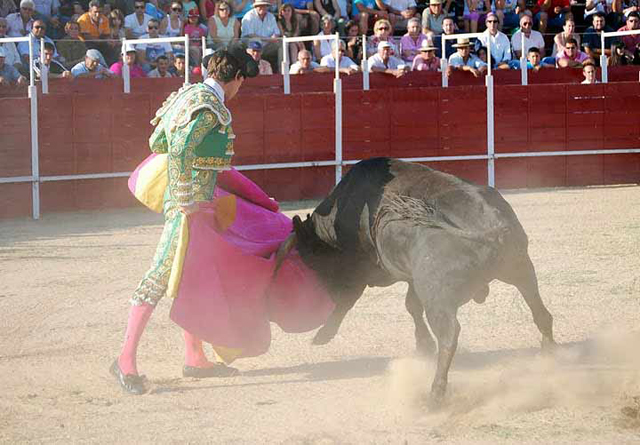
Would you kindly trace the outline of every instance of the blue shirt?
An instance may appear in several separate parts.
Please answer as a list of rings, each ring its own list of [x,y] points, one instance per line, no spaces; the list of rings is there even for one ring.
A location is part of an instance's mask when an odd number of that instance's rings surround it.
[[[305,0],[283,0],[282,4],[289,4],[294,7],[294,9],[308,10],[307,5],[307,4],[312,2]]]
[[[71,70],[72,75],[74,78],[82,74],[90,73],[90,72],[86,66],[84,61],[82,61],[75,65]],[[96,69],[97,70],[104,70],[107,68],[105,68],[100,65],[98,65]],[[95,78],[99,79],[103,78],[103,74],[98,74]]]
[[[352,7],[352,15],[354,16],[360,13],[356,6],[357,4],[361,4],[365,7],[371,9],[376,9],[376,5],[375,0],[353,0]]]
[[[0,77],[4,78],[7,82],[14,83],[19,79],[20,75],[16,68],[12,66],[5,63],[3,67],[1,68],[0,69]]]

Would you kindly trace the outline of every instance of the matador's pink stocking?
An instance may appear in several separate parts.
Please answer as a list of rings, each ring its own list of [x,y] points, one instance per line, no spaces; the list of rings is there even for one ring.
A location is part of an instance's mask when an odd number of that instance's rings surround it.
[[[205,368],[217,365],[209,361],[208,360],[203,350],[203,341],[185,330],[184,332],[185,346],[185,364],[188,366],[200,368]]]
[[[154,309],[154,306],[147,304],[132,305],[130,310],[123,348],[118,359],[118,363],[123,374],[128,375],[138,375],[136,360],[137,350],[138,345],[143,332]]]

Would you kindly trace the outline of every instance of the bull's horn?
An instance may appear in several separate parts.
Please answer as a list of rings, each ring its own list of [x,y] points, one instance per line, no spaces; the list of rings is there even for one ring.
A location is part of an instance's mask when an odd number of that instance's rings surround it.
[[[279,247],[276,253],[276,257],[275,259],[276,263],[275,268],[273,274],[273,278],[277,274],[284,260],[292,249],[296,246],[297,242],[297,238],[296,233],[292,232]]]

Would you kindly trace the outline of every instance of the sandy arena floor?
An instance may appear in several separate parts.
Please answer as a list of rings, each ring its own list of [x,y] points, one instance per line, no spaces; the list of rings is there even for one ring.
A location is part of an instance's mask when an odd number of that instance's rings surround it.
[[[348,317],[336,339],[327,346],[313,347],[310,343],[313,333],[288,336],[275,327],[271,351],[263,356],[236,362],[243,374],[232,379],[181,379],[182,353],[181,331],[168,319],[169,301],[161,302],[140,345],[139,367],[151,380],[151,393],[140,397],[124,395],[107,370],[120,348],[127,316],[129,295],[148,266],[161,230],[161,217],[143,209],[47,215],[40,221],[22,220],[0,221],[0,443],[194,443],[271,444],[575,443],[640,444],[640,421],[621,414],[621,408],[635,406],[634,396],[640,396],[640,186],[516,192],[505,194],[529,235],[531,256],[537,268],[543,299],[554,316],[556,339],[563,345],[554,360],[538,355],[539,335],[519,294],[509,286],[494,282],[486,304],[468,303],[459,314],[462,330],[459,349],[452,369],[447,404],[440,412],[430,413],[421,404],[421,396],[427,394],[433,373],[432,364],[414,357],[413,324],[402,303],[406,285],[369,289]],[[303,212],[314,203],[296,203],[286,207]]]

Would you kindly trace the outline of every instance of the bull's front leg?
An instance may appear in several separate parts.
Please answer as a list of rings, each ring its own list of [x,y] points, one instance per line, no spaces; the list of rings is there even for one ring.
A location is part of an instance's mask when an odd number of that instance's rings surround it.
[[[405,300],[405,307],[414,320],[416,345],[417,352],[422,355],[429,356],[433,356],[436,350],[436,345],[424,320],[424,308],[415,291],[414,287],[410,284]]]
[[[312,340],[312,344],[317,345],[323,345],[329,343],[336,335],[345,316],[362,294],[364,287],[363,287],[357,291],[342,292],[334,298],[336,305],[327,322],[320,328]]]

